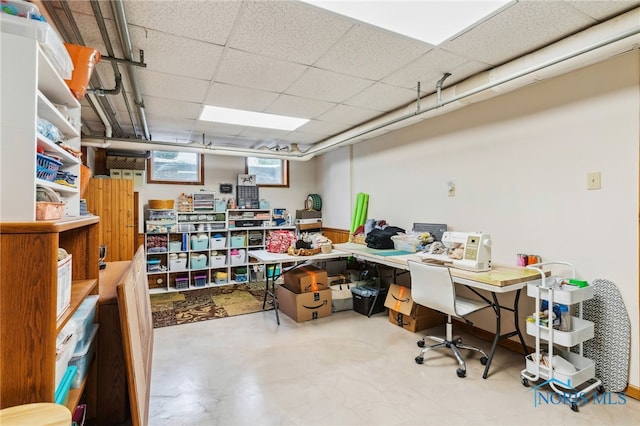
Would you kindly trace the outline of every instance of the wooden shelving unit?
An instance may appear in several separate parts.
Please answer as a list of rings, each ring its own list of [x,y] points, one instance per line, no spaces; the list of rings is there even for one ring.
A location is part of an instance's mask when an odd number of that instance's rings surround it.
[[[89,294],[98,294],[98,216],[92,216],[54,221],[32,222],[0,222],[0,378],[0,408],[36,402],[54,402],[56,355],[56,336]],[[72,294],[70,306],[57,318],[56,310],[58,268],[57,255],[60,246],[72,255]],[[88,377],[80,388],[70,392],[67,406],[71,409],[75,407],[82,396],[95,399],[95,382],[92,378],[94,368],[90,368]]]

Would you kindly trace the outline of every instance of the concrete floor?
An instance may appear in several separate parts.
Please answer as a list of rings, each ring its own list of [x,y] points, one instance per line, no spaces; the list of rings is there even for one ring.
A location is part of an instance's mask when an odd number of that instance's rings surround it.
[[[386,313],[367,317],[353,311],[338,312],[329,317],[298,324],[282,313],[280,326],[276,325],[274,311],[258,313],[156,329],[151,383],[150,426],[172,425],[428,425],[640,425],[640,401],[614,394],[608,395],[607,404],[589,401],[574,412],[546,387],[540,388],[547,398],[536,399],[536,391],[521,384],[520,373],[525,365],[523,355],[498,347],[488,378],[482,379],[483,368],[476,353],[467,357],[467,378],[457,378],[457,361],[446,351],[430,351],[422,366],[413,361],[419,350],[415,343],[426,333],[412,333],[389,323]],[[462,333],[463,341],[489,350],[491,343]],[[444,335],[444,327],[427,330],[430,334]]]

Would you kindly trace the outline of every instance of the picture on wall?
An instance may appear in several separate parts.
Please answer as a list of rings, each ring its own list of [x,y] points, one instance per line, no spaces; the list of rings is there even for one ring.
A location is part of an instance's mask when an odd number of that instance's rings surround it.
[[[238,181],[237,185],[240,186],[256,186],[256,175],[252,174],[239,174],[238,177]]]

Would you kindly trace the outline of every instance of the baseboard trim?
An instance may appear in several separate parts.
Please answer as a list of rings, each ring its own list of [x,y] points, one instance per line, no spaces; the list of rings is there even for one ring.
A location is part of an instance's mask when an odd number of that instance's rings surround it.
[[[477,327],[469,325],[465,322],[455,318],[452,318],[452,322],[456,322],[456,327],[462,327],[468,332],[484,340],[492,342],[495,337],[495,333],[493,333]],[[522,345],[518,342],[508,339],[503,339],[498,342],[498,346],[500,346],[510,350],[514,352],[522,354],[523,356],[528,354],[534,352],[534,348],[527,346],[528,353],[523,353]]]
[[[624,393],[628,396],[637,400],[640,400],[640,387],[637,387],[632,385],[628,385],[625,390]]]
[[[456,323],[455,327],[462,327],[468,332],[484,340],[493,341],[495,334],[477,327],[468,325],[467,323],[458,319],[453,319],[451,321]],[[528,353],[524,354],[520,343],[509,339],[504,339],[499,342],[498,345],[515,352],[526,355],[535,351],[534,348],[527,346]],[[624,391],[624,394],[636,400],[640,400],[640,387],[628,385]]]

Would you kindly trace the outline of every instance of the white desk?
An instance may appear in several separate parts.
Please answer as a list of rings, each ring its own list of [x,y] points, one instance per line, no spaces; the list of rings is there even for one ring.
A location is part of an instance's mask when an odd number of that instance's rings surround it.
[[[539,273],[526,268],[497,265],[493,265],[491,271],[481,272],[472,272],[451,267],[450,271],[454,282],[466,286],[480,297],[492,304],[496,317],[496,331],[483,376],[483,378],[487,378],[490,365],[499,341],[518,335],[525,356],[528,351],[519,326],[518,304],[521,291],[528,283],[536,283],[541,281]],[[361,244],[346,243],[333,245],[336,250],[365,261],[373,262],[408,271],[408,261],[413,260],[421,262],[421,258],[414,254],[406,254],[390,255],[394,250],[381,250],[371,249]],[[501,314],[503,310],[512,312],[514,316],[514,330],[501,335]],[[504,306],[499,303],[497,294],[515,292],[513,307]],[[490,292],[492,300],[486,299],[478,290]]]
[[[262,309],[264,310],[267,303],[273,305],[278,326],[280,324],[278,310],[278,303],[276,295],[275,283],[279,276],[303,264],[310,263],[321,260],[326,260],[349,256],[342,251],[334,250],[330,253],[323,253],[307,256],[295,256],[284,253],[272,253],[265,250],[249,250],[248,255],[261,263],[268,265],[272,265],[284,263],[294,263],[294,266],[286,269],[282,269],[279,275],[275,275],[275,267],[271,277],[266,270],[265,277],[266,286]]]

